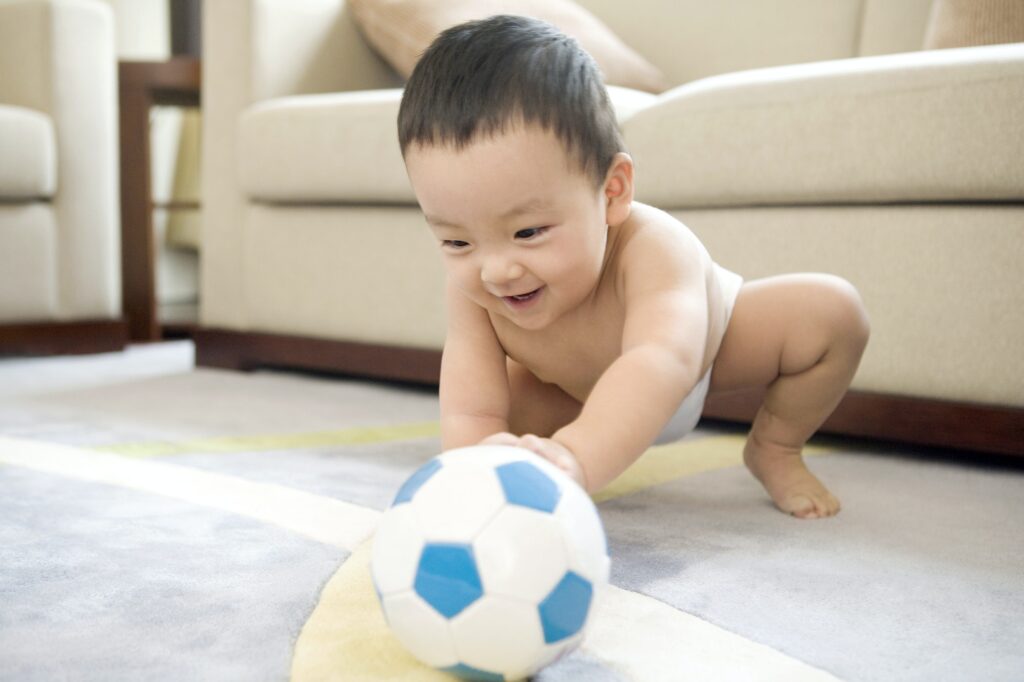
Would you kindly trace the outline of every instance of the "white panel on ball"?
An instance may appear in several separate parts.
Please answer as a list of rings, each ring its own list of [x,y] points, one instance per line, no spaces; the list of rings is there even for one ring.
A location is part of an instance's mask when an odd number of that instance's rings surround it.
[[[393,509],[381,519],[373,546],[372,564],[372,573],[375,586],[379,592],[387,594],[412,588],[424,540],[416,521],[416,513],[410,504],[403,504]]]
[[[539,659],[539,667],[543,668],[571,654],[574,650],[578,648],[585,638],[585,632],[581,633],[556,644],[545,645],[545,655]]]
[[[606,538],[601,521],[590,499],[582,489],[581,488],[563,490],[563,497],[555,511],[554,517],[563,529],[563,536],[568,544],[570,568],[596,583],[606,583],[609,578],[610,563],[607,552]]]
[[[413,498],[412,504],[426,539],[437,542],[469,542],[499,510],[504,505],[504,497],[498,478],[491,469],[483,467],[445,467],[440,472],[426,481]]]
[[[506,506],[484,529],[474,542],[474,550],[483,585],[488,594],[494,593],[538,603],[549,593],[569,568],[568,554],[559,524],[551,514],[516,506]],[[508,538],[522,538],[522,544],[511,544]]]
[[[517,679],[535,671],[538,658],[546,653],[541,627],[536,609],[531,604],[495,595],[489,595],[467,609],[452,621],[451,628],[461,662],[473,667],[503,673],[507,679]]]
[[[384,597],[382,604],[387,621],[392,631],[405,648],[422,662],[435,667],[446,667],[454,665],[458,662],[458,658],[447,620],[428,605],[413,592],[409,591]]]

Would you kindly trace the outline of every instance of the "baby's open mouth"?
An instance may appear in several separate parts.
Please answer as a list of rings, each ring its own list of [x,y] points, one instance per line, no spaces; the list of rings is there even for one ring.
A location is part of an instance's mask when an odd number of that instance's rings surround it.
[[[541,291],[543,287],[539,288],[524,294],[502,297],[507,301],[511,303],[523,303],[534,299]]]

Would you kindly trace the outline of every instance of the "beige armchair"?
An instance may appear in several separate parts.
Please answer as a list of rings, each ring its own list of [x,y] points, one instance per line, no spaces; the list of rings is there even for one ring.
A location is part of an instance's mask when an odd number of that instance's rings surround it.
[[[108,6],[87,0],[5,0],[0,3],[0,353],[92,352],[123,347],[126,334],[121,318],[120,235],[118,201],[118,166],[117,85],[114,22]]]
[[[845,276],[861,290],[872,318],[873,336],[851,393],[824,430],[1002,452],[1024,452],[1024,294],[1017,264],[1024,251],[1024,43],[922,52],[932,0],[788,0],[784,3],[588,0],[581,2],[664,73],[675,87],[658,96],[626,91],[613,92],[627,145],[638,163],[638,198],[673,213],[698,233],[717,261],[749,278],[790,271],[826,271]],[[440,263],[407,182],[394,133],[401,81],[366,44],[343,0],[229,0],[205,4],[202,292],[198,362],[231,368],[276,364],[422,382],[435,381],[444,332]],[[743,395],[709,401],[705,415],[740,420],[750,418],[757,396]]]

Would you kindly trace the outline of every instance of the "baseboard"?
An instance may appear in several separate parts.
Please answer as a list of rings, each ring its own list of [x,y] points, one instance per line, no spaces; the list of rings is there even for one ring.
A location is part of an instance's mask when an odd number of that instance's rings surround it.
[[[850,391],[821,429],[823,433],[934,447],[1007,455],[1024,456],[1024,409],[935,400],[875,393]],[[196,362],[201,366],[248,370],[263,366],[330,372],[353,376],[436,386],[439,376],[441,355],[439,351],[364,344],[303,337],[201,328],[195,332]],[[750,424],[765,394],[762,390],[734,392],[709,396],[703,414],[705,418]]]
[[[259,367],[277,367],[336,373],[353,376],[430,385],[436,385],[439,379],[441,355],[439,351],[356,343],[305,337],[260,333],[251,333],[199,327],[194,333],[197,365],[240,370],[250,370]]]
[[[119,351],[126,346],[128,338],[128,326],[124,319],[110,320],[91,320],[60,322],[45,322],[22,324],[0,324],[0,356],[30,356],[87,354]]]
[[[975,451],[1003,455],[1024,456],[1024,409],[856,391],[850,391],[820,429],[819,433],[831,434],[942,448]],[[708,396],[703,414],[707,418],[733,422],[750,423],[763,401],[764,389],[739,391]]]

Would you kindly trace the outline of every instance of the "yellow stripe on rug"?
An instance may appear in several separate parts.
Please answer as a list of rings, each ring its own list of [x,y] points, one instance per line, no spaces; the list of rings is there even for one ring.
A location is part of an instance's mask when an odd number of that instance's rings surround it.
[[[356,427],[332,431],[286,434],[270,434],[200,439],[178,442],[150,442],[118,444],[93,447],[94,450],[135,458],[150,458],[186,454],[206,454],[250,452],[360,445],[439,437],[439,422],[422,422],[387,426]],[[596,503],[634,493],[647,488],[701,472],[743,465],[742,454],[745,437],[737,435],[692,437],[670,444],[652,447],[617,479],[593,496]],[[824,454],[827,449],[808,445],[803,453],[810,456]]]
[[[641,594],[608,585],[601,598],[593,622],[581,651],[631,680],[790,680],[796,682],[837,682],[832,675]],[[423,665],[406,652],[390,632],[377,600],[370,575],[371,542],[358,548],[327,583],[316,608],[301,631],[294,650],[290,682],[371,682],[388,679],[429,682],[451,680],[450,676]]]
[[[737,435],[725,435],[693,438],[650,448],[626,471],[606,487],[592,496],[595,502],[600,502],[634,493],[667,482],[699,473],[743,465],[743,449],[747,438]],[[820,455],[828,452],[825,448],[807,445],[804,455]]]
[[[129,457],[143,458],[202,453],[231,453],[358,445],[436,437],[441,434],[438,421],[395,425],[360,427],[329,431],[304,433],[217,437],[177,442],[162,441],[118,444],[98,446],[93,449]]]

